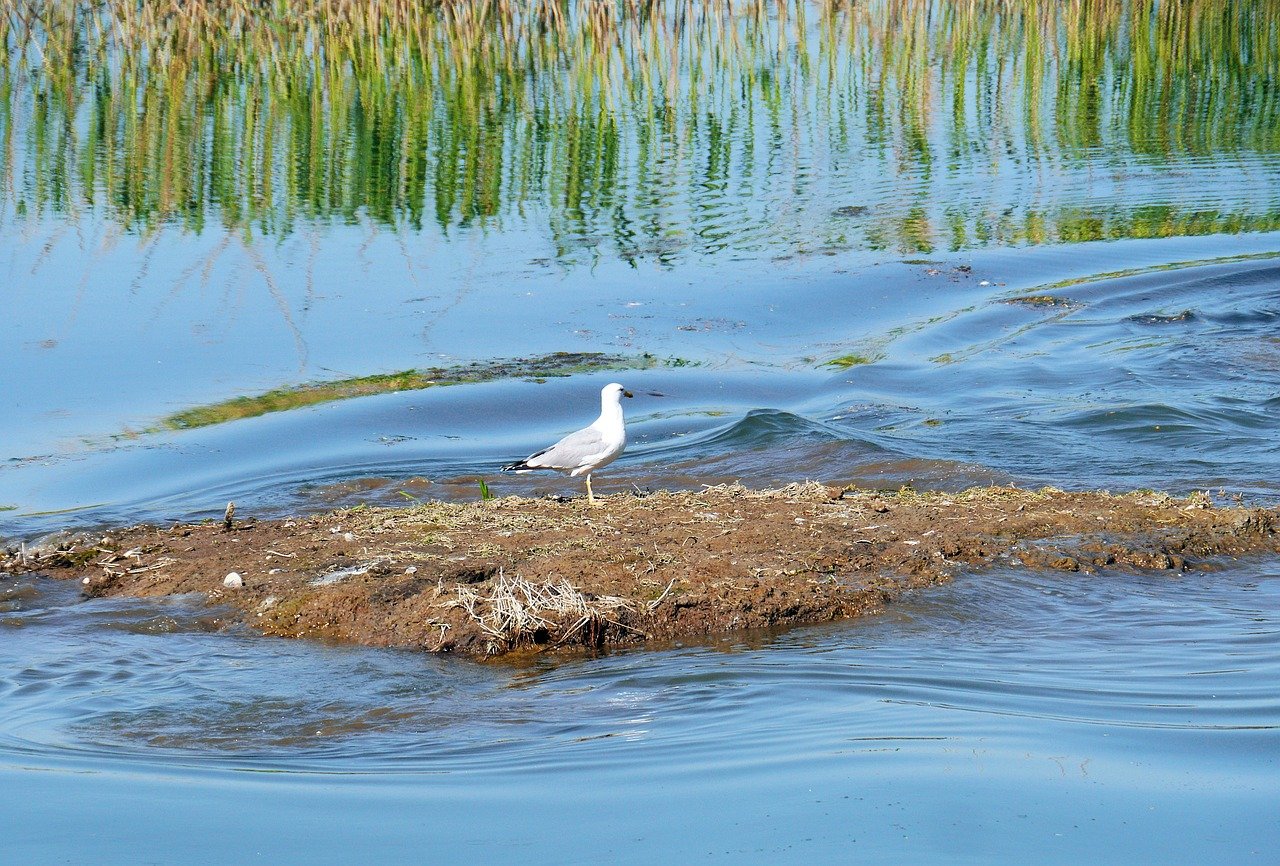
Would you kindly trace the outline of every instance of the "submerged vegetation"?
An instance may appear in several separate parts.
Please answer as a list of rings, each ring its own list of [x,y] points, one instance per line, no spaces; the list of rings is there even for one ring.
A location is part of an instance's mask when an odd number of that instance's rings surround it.
[[[356,222],[450,232],[528,219],[548,231],[561,257],[608,245],[621,258],[667,261],[682,252],[785,247],[800,254],[858,245],[917,251],[990,244],[1280,229],[1280,201],[1265,182],[1229,197],[1207,188],[1190,202],[1166,165],[1212,155],[1240,162],[1280,150],[1280,5],[1256,2],[1121,0],[930,0],[691,2],[579,0],[437,0],[0,0],[0,219],[92,211],[141,233],[172,223],[196,232],[214,224],[252,236],[283,237],[303,222]],[[1101,174],[1118,186],[1133,176],[1156,187],[1148,205],[1080,193],[1081,182]],[[991,180],[1018,175],[1031,186],[1015,195]]]
[[[519,377],[543,378],[606,370],[647,369],[664,364],[685,365],[684,361],[665,361],[648,354],[631,357],[589,353],[557,353],[533,358],[502,361],[475,362],[464,366],[405,371],[321,382],[314,382],[279,388],[254,396],[241,396],[209,405],[190,408],[164,417],[155,427],[143,432],[191,429],[339,400],[362,396]]]
[[[823,366],[830,366],[845,369],[874,363],[875,359],[867,355],[856,353],[850,353],[824,362]]]

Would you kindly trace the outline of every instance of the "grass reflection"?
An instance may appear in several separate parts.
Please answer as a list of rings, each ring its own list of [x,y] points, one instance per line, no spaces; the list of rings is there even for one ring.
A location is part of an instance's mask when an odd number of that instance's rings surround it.
[[[146,233],[165,223],[200,232],[212,222],[252,237],[284,237],[301,223],[376,223],[449,234],[527,219],[544,226],[562,259],[601,253],[669,263],[684,252],[865,247],[927,252],[941,247],[1280,229],[1280,202],[1248,184],[1214,190],[1220,201],[1143,201],[1153,176],[1277,154],[1280,147],[1280,6],[1243,0],[931,0],[688,2],[577,0],[443,0],[434,4],[393,0],[0,0],[0,213],[10,218],[104,212],[128,229]],[[1135,175],[1114,203],[1081,201],[1071,179],[1103,172]],[[866,211],[857,218],[831,216],[838,206]]]

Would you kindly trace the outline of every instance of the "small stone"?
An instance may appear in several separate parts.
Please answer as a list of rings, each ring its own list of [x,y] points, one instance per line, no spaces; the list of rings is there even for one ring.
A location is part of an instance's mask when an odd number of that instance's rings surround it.
[[[242,588],[244,584],[242,576],[238,573],[233,571],[226,575],[223,581],[224,587],[237,589]]]
[[[273,575],[281,573],[284,571],[282,568],[273,568],[268,571],[268,575]]]
[[[355,540],[355,536],[352,532],[347,532],[343,535],[343,539],[348,542],[352,542]]]
[[[86,577],[82,579],[82,584],[87,586],[88,585],[89,585],[91,581],[89,577]]]
[[[1186,497],[1187,504],[1185,510],[1210,509],[1214,506],[1211,498],[1207,491],[1194,491]]]
[[[408,566],[404,571],[405,574],[415,574],[418,570],[416,566]]]

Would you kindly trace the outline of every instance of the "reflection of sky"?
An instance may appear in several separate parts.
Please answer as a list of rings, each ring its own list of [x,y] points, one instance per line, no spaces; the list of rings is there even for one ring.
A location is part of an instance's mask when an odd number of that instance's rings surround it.
[[[568,76],[543,74],[529,96],[543,113],[531,127],[530,100],[450,115],[440,87],[420,138],[388,139],[377,160],[347,128],[318,127],[330,165],[313,200],[332,202],[311,221],[284,181],[296,169],[288,110],[275,106],[272,190],[260,224],[225,228],[208,172],[160,171],[153,152],[118,153],[112,171],[136,167],[131,201],[151,201],[169,181],[195,182],[198,231],[171,222],[151,231],[122,229],[103,171],[90,204],[80,183],[96,91],[85,90],[65,143],[55,100],[41,128],[27,79],[15,78],[9,160],[0,193],[0,281],[13,337],[0,343],[6,413],[0,413],[0,458],[82,454],[176,411],[297,383],[565,351],[681,358],[703,366],[682,369],[686,402],[652,407],[651,430],[665,411],[685,433],[765,407],[825,420],[878,387],[886,404],[917,406],[963,382],[999,403],[1003,398],[973,376],[1023,377],[1038,350],[1060,367],[1065,359],[1040,322],[1022,322],[1031,361],[987,305],[1002,293],[1104,272],[1276,249],[1265,228],[1280,226],[1280,161],[1259,113],[1205,98],[1181,108],[1179,134],[1158,147],[1172,115],[1128,115],[1131,82],[1099,101],[1096,115],[1079,110],[1080,82],[1058,76],[1119,75],[1127,56],[1118,46],[1085,71],[1029,58],[1015,43],[993,43],[981,73],[976,46],[957,70],[932,56],[881,56],[904,46],[867,37],[828,51],[812,18],[808,53],[774,52],[772,39],[703,65],[691,96],[691,65],[676,66],[677,86],[659,123],[642,85],[615,77],[608,123]],[[378,413],[359,400],[359,410],[302,409],[289,454],[324,454],[317,464],[384,466],[364,448],[416,430],[396,424],[352,438],[328,433],[325,424],[352,411],[367,425]],[[127,464],[142,477],[163,464],[171,479],[226,477],[272,453],[249,436],[226,448],[213,475],[158,458]],[[1096,353],[1071,348],[1076,377],[1097,387],[1112,348],[1158,340],[1120,330],[1102,336]],[[762,369],[791,378],[791,394],[765,383],[718,400],[704,398],[716,375]],[[0,503],[64,505],[70,474],[0,489]],[[810,379],[824,361],[854,353],[889,367],[857,369],[815,398]],[[241,193],[255,185],[231,124],[221,178]],[[929,458],[986,460],[985,439],[927,448]],[[131,447],[205,450],[204,438],[182,436],[133,439]],[[423,186],[415,192],[396,183],[404,163],[387,156],[423,158]],[[1160,236],[1174,241],[1052,247],[1051,242]],[[483,187],[493,214],[467,220],[464,199]],[[472,459],[513,431],[489,428],[483,446],[463,442]],[[1256,329],[1235,352],[1264,368],[1273,354],[1249,348]],[[0,464],[0,477],[31,476],[31,465]],[[1036,110],[1027,106],[1029,70],[1040,86]],[[41,204],[57,191],[71,206],[65,213]],[[283,457],[263,474],[303,471]],[[1071,414],[1055,391],[1043,412]],[[421,205],[426,215],[416,230],[405,214]],[[245,92],[230,93],[231,108],[244,112]],[[1200,78],[1204,95],[1228,80]],[[88,500],[121,499],[104,487]],[[1146,90],[1142,110],[1160,108]],[[933,371],[945,355],[956,369]]]
[[[50,460],[0,462],[0,502],[21,508],[0,514],[0,535],[31,511],[111,504],[94,512],[110,522],[220,510],[230,498],[247,507],[308,508],[370,500],[404,504],[396,485],[419,475],[434,481],[417,496],[471,496],[476,478],[577,427],[596,409],[581,397],[613,379],[666,396],[630,401],[630,450],[611,472],[617,483],[657,487],[746,478],[770,485],[807,477],[880,486],[974,483],[1008,476],[1070,486],[1206,486],[1274,490],[1276,357],[1265,259],[1186,272],[1156,270],[1138,277],[1055,287],[1054,282],[1198,259],[1277,252],[1277,233],[987,250],[926,264],[876,264],[873,253],[818,257],[773,265],[695,263],[675,271],[621,266],[520,273],[509,248],[408,279],[389,234],[357,253],[364,234],[336,232],[318,255],[313,290],[289,262],[304,238],[262,249],[308,352],[303,370],[290,329],[260,275],[226,253],[207,288],[196,282],[171,290],[183,264],[155,254],[149,278],[135,290],[114,280],[108,255],[78,293],[84,263],[71,243],[10,292],[13,313],[35,334],[0,344],[0,361],[14,410],[0,415],[5,459],[52,455]],[[296,382],[486,358],[526,357],[566,349],[687,358],[696,365],[578,376],[534,385],[520,380],[349,400],[190,431],[111,441],[111,435],[144,428],[171,411]],[[1028,291],[1066,296],[1076,304],[1049,308],[1001,303],[1000,298]],[[535,494],[557,489],[555,477],[503,478],[503,491]],[[755,409],[780,410],[773,434],[746,417]],[[853,352],[873,361],[843,370],[821,364]],[[375,478],[374,488],[342,497],[334,485]],[[194,239],[171,232],[157,244],[189,252]],[[1196,314],[1185,321],[1157,322],[1188,309]],[[49,530],[68,521],[55,516],[40,523]]]
[[[1273,683],[1280,668],[1280,590],[1275,561],[1264,558],[1209,573],[1068,575],[999,568],[905,597],[880,616],[775,634],[737,634],[683,648],[536,661],[522,668],[401,652],[208,632],[212,612],[188,599],[79,601],[75,588],[49,580],[2,597],[20,609],[0,608],[0,707],[0,784],[23,795],[0,798],[8,852],[23,862],[96,860],[136,861],[141,837],[156,850],[193,850],[216,862],[267,856],[323,862],[336,851],[354,851],[381,863],[421,849],[446,862],[474,860],[476,851],[511,851],[541,859],[650,863],[678,850],[699,861],[848,862],[851,850],[874,862],[1018,862],[1034,849],[1039,862],[1234,862],[1277,847],[1275,746],[1280,714]]]

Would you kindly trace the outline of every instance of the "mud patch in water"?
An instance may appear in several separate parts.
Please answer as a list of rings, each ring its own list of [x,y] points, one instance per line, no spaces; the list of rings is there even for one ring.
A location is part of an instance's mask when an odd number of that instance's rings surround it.
[[[877,611],[908,589],[948,581],[958,571],[1006,562],[1087,574],[1103,569],[1158,569],[1177,574],[1215,556],[1276,550],[1274,510],[1216,507],[1203,492],[1181,499],[1149,492],[1120,495],[992,487],[949,493],[851,491],[812,483],[763,492],[733,485],[692,492],[604,497],[600,506],[512,497],[464,505],[434,501],[403,509],[351,508],[305,518],[239,523],[137,527],[65,540],[35,552],[9,552],[0,567],[14,573],[36,571],[81,581],[87,596],[164,596],[198,591],[211,601],[237,609],[249,624],[266,634],[465,653],[478,656],[573,647],[591,649],[841,619]]]

